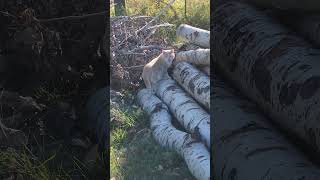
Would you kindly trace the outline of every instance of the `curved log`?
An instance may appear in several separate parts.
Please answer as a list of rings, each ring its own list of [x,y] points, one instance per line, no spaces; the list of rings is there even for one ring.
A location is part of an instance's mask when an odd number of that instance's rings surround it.
[[[175,57],[175,61],[182,61],[187,62],[198,65],[209,65],[210,67],[210,49],[195,49],[197,50],[182,51],[178,52]]]
[[[215,179],[224,180],[237,179],[242,180],[265,180],[269,179],[276,180],[302,179],[315,180],[320,178],[320,170],[316,167],[301,153],[293,146],[278,132],[269,124],[267,119],[262,114],[258,112],[254,104],[237,94],[216,77],[213,75],[213,80],[216,84],[213,88],[213,102],[212,112],[214,115],[213,134],[212,155],[215,162],[213,168],[213,175]]]
[[[189,132],[195,135],[209,147],[210,147],[210,118],[209,114],[205,111],[186,93],[172,80],[160,80],[156,86],[156,93],[170,109],[170,110],[177,119],[182,126]]]
[[[198,45],[205,48],[209,48],[210,46],[210,31],[204,30],[199,28],[193,27],[189,25],[183,24],[182,24],[177,28],[176,33],[177,37],[179,37],[184,40],[196,45]]]
[[[147,89],[143,89],[138,92],[137,97],[138,101],[142,108],[150,117],[150,122],[153,135],[157,142],[164,147],[176,150],[184,159],[189,169],[194,176],[199,180],[210,180],[210,157],[209,153],[203,144],[198,142],[192,138],[190,134],[180,131],[174,128],[171,123],[171,117],[167,106],[149,90]]]
[[[320,50],[314,48],[308,43],[301,38],[291,34],[289,30],[280,25],[248,5],[235,2],[228,2],[218,7],[214,15],[215,22],[213,29],[215,35],[213,38],[214,48],[213,61],[217,70],[233,83],[245,94],[253,100],[268,114],[272,117],[275,122],[291,132],[320,153],[320,125],[319,121],[320,113],[320,65],[319,61],[320,57]]]
[[[202,72],[197,69],[193,66],[188,63],[184,62],[180,62],[176,64],[175,65],[173,71],[173,77],[191,96],[208,109],[210,109],[210,81],[209,77]]]

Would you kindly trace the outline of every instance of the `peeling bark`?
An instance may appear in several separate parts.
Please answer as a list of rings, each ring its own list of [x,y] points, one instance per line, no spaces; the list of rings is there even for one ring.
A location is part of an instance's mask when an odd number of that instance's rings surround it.
[[[319,61],[320,57],[320,50],[312,47],[312,45],[300,38],[290,33],[288,29],[280,25],[248,5],[235,2],[228,2],[218,7],[215,13],[213,13],[215,21],[213,28],[215,35],[213,38],[214,48],[213,61],[218,71],[232,82],[245,94],[253,100],[280,125],[298,137],[313,148],[320,152],[320,125],[319,121],[320,113],[320,65]]]
[[[175,64],[173,71],[173,77],[189,94],[201,104],[207,108],[208,109],[210,109],[210,81],[209,77],[188,63],[184,62],[178,62],[180,63]]]
[[[184,40],[196,45],[198,45],[205,48],[209,48],[210,46],[210,31],[204,30],[199,28],[193,27],[189,25],[183,24],[182,24],[177,28],[176,33],[176,35]]]
[[[210,67],[210,49],[195,49],[197,50],[181,51],[177,53],[176,54],[175,61],[183,61],[188,62],[193,64],[202,65],[209,65]]]
[[[315,166],[301,153],[282,136],[275,128],[270,125],[264,115],[258,112],[254,104],[242,97],[216,77],[212,76],[215,85],[213,88],[213,102],[212,113],[214,114],[213,135],[212,155],[215,162],[213,168],[213,175],[216,179],[223,180],[237,179],[250,180],[287,180],[292,179],[296,180],[301,179],[315,180],[320,178],[320,170]]]
[[[156,92],[157,96],[161,98],[164,102],[170,109],[170,110],[177,119],[182,126],[189,132],[195,135],[209,147],[210,147],[210,118],[209,114],[198,105],[196,101],[195,101],[186,93],[172,80],[160,80],[156,86]]]
[[[203,144],[198,142],[192,138],[190,134],[180,131],[174,128],[171,123],[171,117],[167,106],[149,90],[147,89],[143,89],[138,92],[137,98],[139,103],[144,111],[148,114],[150,118],[151,128],[154,137],[159,144],[165,147],[176,150],[184,159],[189,169],[194,176],[199,180],[210,180],[210,157],[209,153]]]

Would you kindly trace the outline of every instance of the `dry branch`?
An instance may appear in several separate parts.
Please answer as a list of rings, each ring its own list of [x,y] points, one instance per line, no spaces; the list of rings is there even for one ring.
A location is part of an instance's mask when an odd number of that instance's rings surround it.
[[[174,66],[173,73],[173,77],[189,94],[201,104],[203,105],[208,109],[210,109],[210,81],[209,77],[188,63],[184,62],[179,62]]]
[[[181,61],[188,62],[193,64],[202,65],[206,65],[210,66],[210,49],[198,49],[194,50],[184,51],[177,52],[175,60],[177,61]]]
[[[177,119],[182,126],[189,132],[197,136],[210,148],[210,115],[198,105],[196,101],[195,101],[186,93],[172,80],[160,80],[156,85],[156,92],[157,96],[161,98],[164,103],[170,108],[170,110]]]
[[[184,40],[196,45],[198,45],[205,48],[209,48],[210,46],[210,31],[204,30],[199,28],[193,27],[189,25],[183,24],[182,24],[177,28],[176,33],[176,35]]]
[[[301,179],[315,180],[320,178],[320,170],[316,167],[301,153],[292,145],[278,132],[268,122],[264,115],[258,112],[254,104],[246,100],[225,84],[213,75],[214,84],[213,89],[213,102],[212,112],[214,116],[213,131],[213,143],[212,147],[213,151],[212,155],[214,160],[213,175],[216,179],[223,180],[237,179],[250,180],[264,180],[271,179],[275,180],[294,179],[296,180]]]
[[[184,159],[189,169],[194,176],[199,180],[210,180],[210,157],[209,153],[203,144],[198,142],[192,138],[190,134],[180,131],[174,128],[171,123],[171,117],[167,106],[147,89],[142,89],[144,90],[140,90],[137,96],[138,101],[144,111],[149,115],[150,119],[150,126],[152,130],[154,137],[159,144],[165,147],[176,150]]]
[[[316,150],[320,151],[320,125],[319,121],[320,109],[320,66],[319,62],[320,56],[320,50],[313,48],[311,44],[296,36],[287,29],[270,18],[259,12],[252,7],[248,5],[235,2],[228,2],[218,7],[215,13],[213,13],[215,21],[213,28],[215,35],[213,38],[214,48],[213,61],[217,69],[222,74],[238,87],[241,91],[253,100],[282,127],[293,133]]]

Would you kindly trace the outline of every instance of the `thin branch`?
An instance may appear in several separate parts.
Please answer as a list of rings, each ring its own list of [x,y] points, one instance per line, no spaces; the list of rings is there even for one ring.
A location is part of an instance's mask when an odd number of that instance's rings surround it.
[[[64,20],[69,20],[80,19],[96,16],[102,15],[106,15],[107,13],[107,11],[102,11],[104,12],[99,12],[95,13],[87,14],[79,16],[69,16],[56,18],[46,19],[42,19],[38,20],[42,23],[45,23],[50,22]]]

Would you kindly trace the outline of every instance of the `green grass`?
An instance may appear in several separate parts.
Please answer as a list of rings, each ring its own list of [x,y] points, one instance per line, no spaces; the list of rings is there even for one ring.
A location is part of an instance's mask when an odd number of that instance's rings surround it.
[[[41,161],[31,155],[26,151],[21,152],[17,152],[12,150],[7,150],[5,151],[0,151],[0,167],[1,171],[0,173],[0,177],[5,177],[9,176],[13,174],[19,174],[26,179],[35,180],[48,180],[67,179],[71,179],[68,173],[58,167],[54,168],[50,168],[48,164],[56,157],[52,156],[45,160]]]
[[[185,15],[185,0],[177,0],[173,3],[172,8],[167,9],[165,13],[160,17],[160,19],[176,25],[183,23],[209,30],[210,28],[210,0],[187,0],[187,12]],[[155,0],[126,0],[126,14],[130,16],[133,15],[141,15],[156,16],[162,8],[164,8],[170,0],[165,0],[161,3],[159,7],[157,5]],[[113,6],[110,6],[110,17],[115,15]]]
[[[175,152],[163,148],[155,141],[149,128],[149,124],[148,117],[144,114],[140,108],[134,105],[124,105],[127,104],[131,104],[125,99],[131,99],[128,101],[133,101],[133,96],[131,93],[127,93],[124,98],[124,102],[119,107],[111,106],[111,131],[110,164],[111,176],[118,180],[123,179],[138,180],[185,179],[193,179],[183,159]]]

